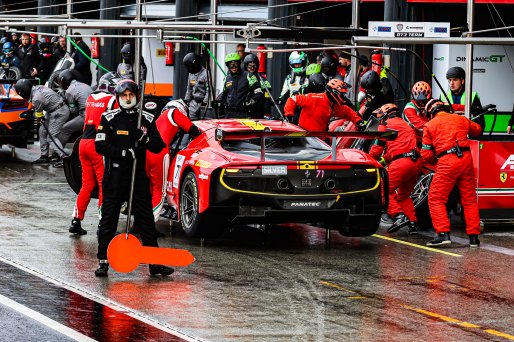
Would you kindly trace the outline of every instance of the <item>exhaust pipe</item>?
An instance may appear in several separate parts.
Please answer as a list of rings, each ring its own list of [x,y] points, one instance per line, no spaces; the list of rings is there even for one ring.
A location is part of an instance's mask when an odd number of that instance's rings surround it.
[[[324,187],[328,190],[333,190],[335,188],[336,184],[335,180],[331,178],[327,178],[324,183]]]
[[[277,188],[280,190],[287,190],[289,186],[289,184],[288,180],[284,178],[280,178],[277,182]]]

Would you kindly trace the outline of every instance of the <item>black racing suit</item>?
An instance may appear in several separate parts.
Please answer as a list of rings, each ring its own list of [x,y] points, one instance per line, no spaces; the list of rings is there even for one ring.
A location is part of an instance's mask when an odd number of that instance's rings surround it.
[[[107,248],[116,231],[121,207],[124,201],[128,201],[131,179],[133,160],[132,155],[128,149],[134,149],[137,158],[136,171],[132,205],[134,217],[134,226],[141,229],[141,237],[143,245],[157,247],[157,239],[155,233],[155,226],[149,182],[145,169],[146,150],[156,153],[160,152],[165,145],[156,127],[153,114],[143,112],[141,120],[141,130],[148,132],[139,147],[135,147],[138,116],[137,111],[129,111],[122,109],[116,109],[103,114],[98,129],[95,141],[95,147],[97,152],[105,157],[104,162],[105,168],[102,185],[103,189],[103,199],[98,236],[98,248],[97,259],[102,260],[107,259]]]
[[[259,81],[255,75],[246,71],[240,71],[239,73],[233,74],[229,72],[225,79],[223,92],[219,94],[216,100],[224,104],[226,118],[249,118],[252,114],[252,108],[263,99],[264,95]]]

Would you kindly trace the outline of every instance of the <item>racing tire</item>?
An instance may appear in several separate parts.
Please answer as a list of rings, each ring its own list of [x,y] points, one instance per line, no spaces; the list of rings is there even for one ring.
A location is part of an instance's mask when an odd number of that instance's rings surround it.
[[[188,237],[203,238],[215,238],[219,236],[223,233],[222,227],[219,223],[220,220],[209,219],[209,212],[199,213],[199,190],[197,178],[194,172],[190,171],[183,180],[180,191],[180,204],[179,206],[180,220],[183,230]]]
[[[60,88],[59,81],[58,83],[58,78],[59,74],[65,69],[61,70],[57,70],[52,73],[48,79],[46,83],[46,86],[57,92]]]
[[[11,66],[10,68],[6,70],[2,70],[0,73],[0,79],[12,80],[16,80],[20,79],[22,75],[21,70],[17,67]]]
[[[429,189],[434,173],[430,172],[421,176],[414,188],[411,195],[416,212],[416,216],[418,220],[418,225],[420,229],[427,230],[433,228],[429,210],[428,201],[428,197]]]

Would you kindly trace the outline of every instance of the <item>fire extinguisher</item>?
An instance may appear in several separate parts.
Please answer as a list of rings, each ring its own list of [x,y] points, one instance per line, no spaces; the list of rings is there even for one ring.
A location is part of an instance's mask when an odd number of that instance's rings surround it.
[[[91,57],[96,59],[100,58],[100,38],[98,37],[91,37]],[[96,34],[98,33],[93,33]]]
[[[174,64],[174,48],[173,43],[169,42],[165,42],[165,65],[168,66],[173,66]]]
[[[382,66],[383,64],[383,56],[380,50],[374,50],[371,52],[371,56],[372,66],[371,65],[372,70],[376,72],[380,75]]]
[[[259,61],[259,66],[258,73],[266,73],[266,52],[257,52],[256,54]],[[266,49],[265,45],[261,44],[257,47],[257,50],[264,50]]]

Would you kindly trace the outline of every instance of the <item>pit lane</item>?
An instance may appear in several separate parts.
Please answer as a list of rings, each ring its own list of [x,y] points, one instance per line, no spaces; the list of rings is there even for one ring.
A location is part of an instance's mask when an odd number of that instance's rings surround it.
[[[110,271],[109,279],[98,279],[92,274],[97,265],[95,200],[91,204],[83,224],[88,234],[78,238],[67,233],[75,196],[66,183],[62,170],[46,166],[32,166],[27,162],[38,158],[37,148],[17,151],[15,161],[10,161],[10,150],[4,147],[0,152],[0,261],[3,279],[0,293],[91,338],[101,340],[103,336],[119,336],[127,340],[141,340],[141,335],[130,335],[134,331],[154,331],[145,337],[149,340],[169,339],[234,341],[345,340],[514,340],[514,294],[511,287],[514,240],[512,229],[499,228],[482,235],[482,249],[470,251],[462,228],[452,230],[455,245],[442,251],[422,248],[429,236],[408,237],[404,232],[389,236],[381,228],[375,237],[345,238],[333,231],[330,249],[325,248],[325,231],[303,225],[272,226],[267,232],[247,226],[237,227],[217,240],[207,241],[203,247],[198,240],[188,239],[177,229],[171,230],[167,220],[159,221],[158,230],[167,235],[159,240],[161,246],[189,249],[197,260],[191,267],[178,269],[170,278],[150,278],[146,265],[127,275]]]

